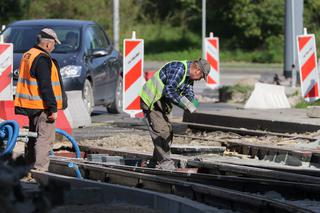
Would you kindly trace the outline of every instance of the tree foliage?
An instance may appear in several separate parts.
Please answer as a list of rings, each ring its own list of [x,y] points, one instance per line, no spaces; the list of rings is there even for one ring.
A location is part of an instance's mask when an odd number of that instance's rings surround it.
[[[28,0],[0,0],[0,16],[1,24],[3,24],[5,25],[11,22],[19,19],[23,17],[24,13],[28,10],[28,5],[29,7],[30,1]]]
[[[309,28],[309,30],[315,32],[315,31],[319,31],[320,25],[320,12],[319,14],[320,8],[320,1],[318,0],[305,0],[304,3],[304,23],[307,28]]]
[[[39,0],[35,1],[30,1],[30,8],[27,13],[24,14],[24,18],[29,19],[49,18],[50,19],[74,19],[91,20],[95,21],[100,24],[106,29],[110,29],[112,25],[112,1],[94,0],[87,1],[81,0]]]
[[[207,32],[212,32],[221,38],[222,47],[227,49],[258,50],[271,50],[283,43],[284,25],[285,0],[230,0],[226,1],[218,0],[208,0],[206,5],[207,19]],[[121,35],[129,36],[132,30],[138,29],[143,33],[147,32],[149,39],[165,41],[165,39],[160,37],[169,34],[173,38],[176,45],[186,45],[201,44],[201,31],[202,5],[200,0],[120,0],[120,15]],[[0,14],[1,24],[7,24],[15,20],[24,19],[47,18],[62,18],[92,20],[102,25],[111,35],[112,31],[112,0],[39,0],[35,1],[27,0],[0,0]],[[310,32],[320,31],[320,0],[304,0],[304,23],[308,28]],[[166,45],[163,43],[149,42],[158,45],[161,50],[165,47],[175,47],[171,42]],[[171,33],[165,31],[171,28],[174,29]],[[189,34],[193,35],[193,39],[188,38]],[[194,41],[194,37],[199,41]]]

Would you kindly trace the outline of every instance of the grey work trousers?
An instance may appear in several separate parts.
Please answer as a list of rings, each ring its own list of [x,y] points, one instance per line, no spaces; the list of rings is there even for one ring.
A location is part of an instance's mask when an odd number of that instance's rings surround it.
[[[55,122],[48,121],[46,112],[41,112],[29,118],[29,131],[36,132],[38,134],[37,138],[30,138],[25,148],[25,155],[27,163],[34,169],[42,171],[48,171],[49,165],[49,153],[53,143],[55,139]]]
[[[167,161],[171,161],[170,156],[171,152],[170,150],[170,146],[172,142],[173,134],[172,126],[168,118],[165,108],[165,103],[161,101],[156,102],[153,110],[150,110],[145,103],[141,99],[141,108],[143,111],[147,124],[154,146],[153,156],[151,160],[154,163],[158,165]]]

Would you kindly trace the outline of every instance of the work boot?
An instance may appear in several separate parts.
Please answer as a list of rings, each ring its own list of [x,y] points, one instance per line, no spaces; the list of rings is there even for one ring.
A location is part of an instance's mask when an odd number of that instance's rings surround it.
[[[155,160],[151,159],[149,160],[147,160],[144,165],[144,167],[151,168],[156,168],[157,162]]]
[[[175,165],[174,161],[170,160],[164,160],[162,161],[155,167],[162,170],[166,170],[173,171],[177,169],[177,167]]]
[[[32,176],[31,172],[28,172],[26,176],[21,179],[20,180],[20,181],[30,183],[37,183],[37,182]]]

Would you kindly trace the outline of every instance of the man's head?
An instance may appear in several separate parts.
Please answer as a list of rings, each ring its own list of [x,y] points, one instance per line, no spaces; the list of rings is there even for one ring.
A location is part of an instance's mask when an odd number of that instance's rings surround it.
[[[61,43],[58,38],[57,35],[52,29],[48,28],[44,28],[39,32],[37,36],[38,40],[38,45],[50,53],[52,52],[56,44],[61,44]]]
[[[68,32],[66,35],[66,43],[72,46],[73,47],[77,46],[78,40],[78,34],[74,32]]]
[[[210,66],[207,60],[199,58],[201,59],[197,60],[196,60],[192,62],[190,69],[190,79],[193,80],[201,80],[203,77],[206,81],[208,75],[210,71]]]

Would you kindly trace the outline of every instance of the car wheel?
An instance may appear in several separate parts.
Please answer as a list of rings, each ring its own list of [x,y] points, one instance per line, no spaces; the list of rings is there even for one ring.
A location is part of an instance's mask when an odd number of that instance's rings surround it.
[[[122,77],[119,77],[119,79],[117,87],[115,93],[115,98],[112,104],[106,107],[109,113],[118,114],[122,112],[122,98],[123,92],[122,83],[123,85]]]
[[[92,113],[94,105],[93,91],[92,89],[91,82],[87,79],[86,78],[82,92],[82,97],[89,113],[90,114]]]

